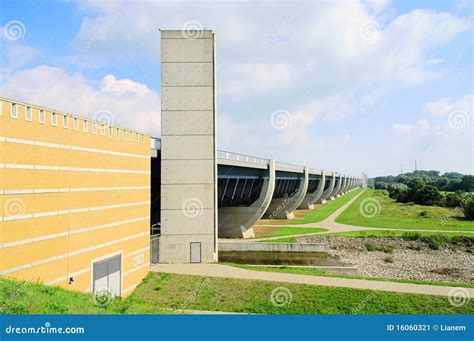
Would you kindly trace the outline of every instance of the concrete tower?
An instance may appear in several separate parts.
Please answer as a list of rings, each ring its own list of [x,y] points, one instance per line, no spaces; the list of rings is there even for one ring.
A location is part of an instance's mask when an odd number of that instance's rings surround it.
[[[194,31],[167,30],[161,32],[161,127],[162,131],[161,152],[161,218],[160,263],[217,262],[217,211],[216,190],[217,174],[216,151],[216,106],[215,67],[215,38],[212,30]]]

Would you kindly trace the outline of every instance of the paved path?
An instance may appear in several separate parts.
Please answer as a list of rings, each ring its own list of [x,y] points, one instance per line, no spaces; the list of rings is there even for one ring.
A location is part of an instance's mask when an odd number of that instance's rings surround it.
[[[474,233],[474,231],[444,230],[411,229],[396,229],[372,227],[349,225],[343,224],[336,222],[336,218],[344,211],[361,195],[366,191],[364,189],[363,191],[347,202],[325,219],[323,221],[319,222],[305,224],[291,225],[286,226],[306,228],[323,228],[329,230],[327,231],[310,233],[290,235],[251,239],[257,241],[271,240],[284,238],[309,236],[317,234],[318,235],[322,235],[332,233],[350,232],[359,231],[371,231],[375,230],[394,231],[421,232],[447,233],[451,232],[458,233]],[[286,225],[268,225],[264,226],[277,227],[282,227]],[[228,239],[223,239],[222,241],[230,240]],[[233,242],[239,240],[232,240]],[[249,241],[248,239],[244,241]]]
[[[241,279],[303,284],[319,286],[344,287],[349,288],[374,290],[392,292],[422,294],[442,296],[449,296],[453,289],[452,287],[391,282],[377,281],[358,279],[351,279],[332,277],[328,277],[271,272],[264,272],[244,269],[226,265],[218,264],[159,264],[151,267],[151,271],[213,277]],[[474,297],[474,289],[470,288],[464,288],[470,297]]]

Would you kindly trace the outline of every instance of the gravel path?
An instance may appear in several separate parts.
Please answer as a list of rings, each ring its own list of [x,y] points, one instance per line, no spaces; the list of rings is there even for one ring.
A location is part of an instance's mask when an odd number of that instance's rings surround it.
[[[368,277],[379,277],[405,279],[439,281],[457,283],[474,283],[474,245],[454,245],[448,244],[438,250],[431,249],[426,243],[418,241],[407,241],[401,238],[394,237],[386,238],[353,238],[314,236],[298,238],[298,242],[313,243],[328,242],[330,246],[330,254],[338,257],[344,264],[357,266],[360,275]]]

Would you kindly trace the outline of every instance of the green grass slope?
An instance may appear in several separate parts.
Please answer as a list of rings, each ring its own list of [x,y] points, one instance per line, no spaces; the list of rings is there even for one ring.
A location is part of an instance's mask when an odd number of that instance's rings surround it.
[[[471,301],[458,308],[451,305],[446,297],[395,293],[355,289],[305,285],[262,281],[204,277],[162,273],[151,273],[133,293],[134,302],[149,302],[158,306],[174,309],[183,309],[225,311],[248,313],[271,314],[424,314],[474,314],[474,303]],[[287,300],[276,301],[288,303],[281,306],[272,303],[272,296],[275,299],[278,292]]]
[[[357,189],[351,192],[350,192],[345,195],[334,200],[330,200],[324,205],[319,205],[315,210],[309,211],[301,218],[296,219],[288,221],[280,222],[276,222],[279,224],[291,225],[304,224],[318,222],[322,221],[328,217],[338,209],[360,193],[363,189]]]
[[[414,229],[464,231],[474,231],[474,221],[469,221],[455,215],[452,209],[434,206],[425,206],[395,202],[393,199],[389,198],[385,191],[375,190],[368,189],[343,212],[336,220],[339,223],[358,226],[375,227],[391,229]],[[371,214],[370,207],[375,208],[378,214],[372,217],[363,215],[364,208]],[[425,218],[419,214],[423,211],[427,211]]]

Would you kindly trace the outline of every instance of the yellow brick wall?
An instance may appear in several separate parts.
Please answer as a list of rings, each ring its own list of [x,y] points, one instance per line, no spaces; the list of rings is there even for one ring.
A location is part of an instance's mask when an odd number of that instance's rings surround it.
[[[112,127],[78,117],[6,99],[0,100],[0,275],[21,279],[41,281],[50,284],[60,285],[72,290],[91,291],[93,261],[118,254],[122,254],[122,295],[128,295],[149,270],[150,184],[150,136],[124,128]],[[12,117],[12,102],[16,106],[18,118]],[[63,126],[63,117],[67,116],[67,127]],[[55,127],[51,121],[55,115],[57,121]],[[31,113],[31,121],[28,120],[27,107]],[[74,277],[74,283],[68,284],[70,276]],[[40,112],[44,117],[44,123],[40,122]]]

